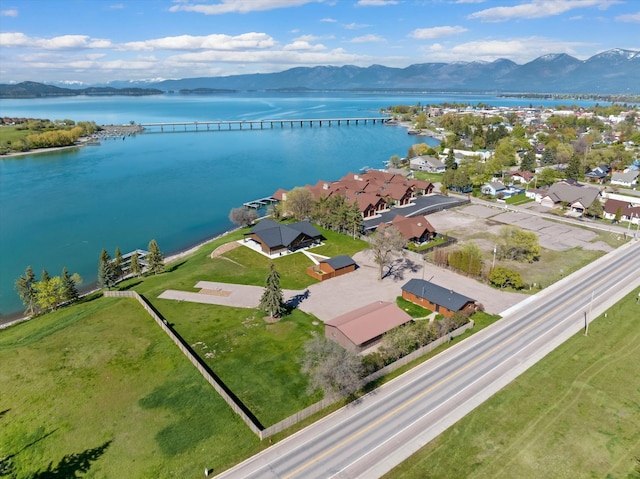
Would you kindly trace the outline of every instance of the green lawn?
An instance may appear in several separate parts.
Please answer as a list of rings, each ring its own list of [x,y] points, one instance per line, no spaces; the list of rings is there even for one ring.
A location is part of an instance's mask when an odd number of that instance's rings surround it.
[[[587,337],[580,333],[558,348],[540,362],[385,477],[390,478],[588,478],[633,478],[639,476],[636,460],[640,455],[640,383],[638,374],[640,361],[640,305],[636,304],[637,290],[592,323]]]
[[[0,129],[0,144],[9,143],[10,145],[13,141],[21,139],[24,140],[29,135],[34,133],[33,131],[26,129],[19,128],[16,126],[2,126]]]
[[[528,197],[524,194],[519,194],[521,195],[516,195],[505,199],[505,203],[511,205],[520,205],[535,201],[534,200],[534,199]]]
[[[443,174],[441,173],[430,173],[422,171],[414,171],[414,177],[417,179],[429,181],[433,183],[441,182],[442,180]]]
[[[272,425],[321,399],[321,393],[307,395],[307,378],[301,373],[299,359],[303,356],[304,344],[316,334],[324,334],[323,324],[314,317],[297,310],[284,317],[278,323],[268,324],[263,319],[264,313],[254,309],[236,308],[158,299],[155,305],[164,316],[170,318],[176,329],[195,351],[250,410],[265,427]]]
[[[423,318],[433,313],[432,311],[407,300],[400,296],[396,297],[396,304],[413,318]]]
[[[55,312],[0,332],[0,469],[10,468],[9,478],[34,478],[75,477],[85,459],[90,466],[87,478],[132,478],[199,477],[205,467],[221,470],[260,449],[259,440],[231,410],[199,373],[134,300],[102,298]]]

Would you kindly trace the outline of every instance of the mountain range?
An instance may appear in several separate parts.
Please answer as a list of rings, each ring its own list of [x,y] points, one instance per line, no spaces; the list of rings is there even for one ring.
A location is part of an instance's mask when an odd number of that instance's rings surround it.
[[[640,94],[640,50],[613,49],[593,56],[586,60],[580,60],[566,54],[547,54],[520,66],[509,59],[499,59],[492,62],[475,61],[471,62],[431,63],[414,64],[404,68],[395,68],[378,65],[359,67],[351,65],[337,66],[298,67],[275,73],[249,74],[215,77],[190,78],[159,81],[119,81],[107,83],[109,87],[120,88],[138,87],[169,92],[199,92],[215,93],[221,91],[286,90],[365,90],[463,92],[601,94]],[[0,85],[0,97],[5,85]]]

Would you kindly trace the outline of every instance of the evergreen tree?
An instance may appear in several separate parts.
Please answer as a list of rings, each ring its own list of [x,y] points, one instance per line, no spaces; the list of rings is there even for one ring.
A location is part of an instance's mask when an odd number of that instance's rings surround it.
[[[123,259],[121,251],[119,247],[116,247],[113,262],[114,275],[117,282],[124,274],[122,266],[123,266]]]
[[[50,280],[51,278],[49,274],[45,268],[43,268],[41,275],[41,282],[46,282]]]
[[[79,293],[77,287],[76,281],[69,273],[66,267],[64,267],[62,273],[61,280],[62,278],[62,296],[63,300],[69,303],[73,303],[79,299]]]
[[[132,254],[130,262],[129,273],[130,273],[136,277],[140,276],[142,269],[141,265],[139,261],[139,255],[137,251],[137,250]]]
[[[116,281],[114,269],[113,264],[109,255],[104,247],[101,252],[99,261],[98,270],[98,283],[101,288],[105,287],[109,289],[114,286]]]
[[[36,279],[31,266],[28,266],[25,271],[25,275],[18,278],[15,283],[15,288],[25,307],[25,315],[33,316],[36,311],[36,300],[37,292],[35,288]]]
[[[556,157],[554,152],[549,148],[545,148],[541,161],[542,165],[551,165],[556,163]]]
[[[286,307],[284,303],[282,290],[280,286],[280,275],[276,270],[272,262],[270,265],[270,270],[266,280],[265,289],[260,301],[259,308],[274,318],[280,318],[286,311]]]
[[[584,174],[582,166],[581,158],[577,155],[573,155],[570,159],[565,172],[566,178],[577,181],[583,179]]]
[[[449,150],[447,156],[445,160],[445,166],[447,170],[454,169],[458,168],[457,167],[457,162],[456,164],[453,148],[449,148]]]
[[[535,153],[533,149],[529,149],[525,154],[522,159],[520,167],[521,171],[527,171],[534,172],[536,164],[536,158]]]
[[[149,253],[146,257],[148,271],[154,274],[162,273],[164,270],[164,258],[162,253],[159,247],[154,239],[149,242],[148,249]]]

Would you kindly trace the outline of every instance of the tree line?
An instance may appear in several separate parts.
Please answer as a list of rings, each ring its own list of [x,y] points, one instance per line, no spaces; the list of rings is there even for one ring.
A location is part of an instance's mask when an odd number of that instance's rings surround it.
[[[69,146],[74,144],[79,138],[91,135],[100,129],[94,122],[85,121],[76,123],[72,120],[56,120],[52,122],[49,120],[35,120],[31,119],[17,126],[16,130],[27,130],[31,132],[26,137],[3,141],[0,147],[0,153],[5,154],[11,151],[16,151],[18,152],[41,148]]]
[[[51,277],[45,268],[43,269],[40,280],[37,279],[30,265],[25,269],[25,274],[17,279],[15,283],[15,288],[26,309],[25,314],[31,317],[56,309],[62,305],[71,304],[77,301],[79,298],[78,286],[82,284],[82,278],[76,273],[70,275],[66,267],[64,267],[60,276]]]

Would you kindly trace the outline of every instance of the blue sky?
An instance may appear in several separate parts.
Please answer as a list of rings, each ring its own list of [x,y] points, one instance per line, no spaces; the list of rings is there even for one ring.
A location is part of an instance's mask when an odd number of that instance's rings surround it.
[[[580,59],[614,48],[640,50],[640,0],[0,0],[0,83],[22,81],[95,83],[117,80],[180,78],[280,71],[297,66],[346,65],[368,66],[374,64],[398,67],[427,62],[486,61],[507,58],[521,64],[548,53],[567,53]]]

